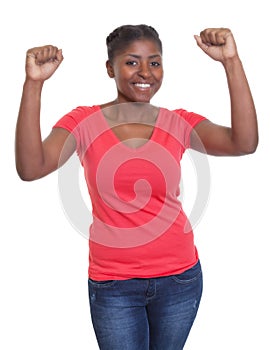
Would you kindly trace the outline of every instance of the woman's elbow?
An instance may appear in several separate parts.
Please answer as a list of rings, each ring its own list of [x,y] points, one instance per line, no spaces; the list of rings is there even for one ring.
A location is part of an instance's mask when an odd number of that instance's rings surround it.
[[[258,147],[258,140],[255,141],[250,143],[245,144],[244,146],[238,147],[236,149],[236,155],[250,155],[256,152],[256,151]]]
[[[29,182],[36,180],[42,177],[40,173],[41,172],[34,169],[33,169],[29,166],[30,167],[23,166],[17,163],[16,164],[16,170],[19,177],[22,181]]]
[[[23,171],[19,169],[17,169],[17,173],[19,177],[22,181],[29,182],[33,181],[39,178],[40,177],[35,176],[35,175],[30,173],[26,171]]]

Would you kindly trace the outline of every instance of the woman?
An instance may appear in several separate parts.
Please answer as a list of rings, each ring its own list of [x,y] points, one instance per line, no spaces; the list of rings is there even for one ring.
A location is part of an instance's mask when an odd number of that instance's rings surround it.
[[[116,100],[99,105],[77,107],[58,121],[47,138],[42,142],[40,128],[40,106],[43,83],[52,76],[63,60],[62,50],[50,45],[28,50],[26,60],[26,74],[16,132],[16,163],[19,176],[28,181],[38,179],[54,171],[65,162],[76,150],[85,170],[85,176],[93,208],[93,222],[90,227],[89,282],[89,295],[92,321],[100,349],[107,350],[183,349],[185,343],[197,313],[202,293],[202,274],[198,253],[193,240],[193,232],[179,202],[180,161],[185,149],[190,148],[213,155],[236,156],[253,153],[256,149],[258,141],[256,113],[251,93],[232,33],[228,28],[209,28],[195,36],[196,43],[209,57],[222,63],[226,73],[231,101],[231,126],[227,127],[215,124],[201,115],[178,109],[171,111],[151,105],[150,101],[161,86],[163,77],[162,54],[162,43],[155,29],[146,25],[125,25],[115,29],[107,38],[108,58],[106,65],[109,77],[115,80],[117,91]]]

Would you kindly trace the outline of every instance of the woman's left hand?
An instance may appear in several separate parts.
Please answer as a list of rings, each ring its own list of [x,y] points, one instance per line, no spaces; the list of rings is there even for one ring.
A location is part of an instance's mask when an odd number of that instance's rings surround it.
[[[235,41],[232,33],[230,29],[224,28],[207,28],[201,32],[199,36],[197,35],[194,36],[198,46],[211,58],[224,64],[226,60],[238,57],[237,49]]]

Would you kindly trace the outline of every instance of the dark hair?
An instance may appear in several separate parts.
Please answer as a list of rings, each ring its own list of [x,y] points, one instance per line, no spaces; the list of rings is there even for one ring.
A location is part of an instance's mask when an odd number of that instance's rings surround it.
[[[109,35],[106,39],[107,51],[109,60],[112,62],[117,52],[119,52],[129,45],[134,41],[142,39],[148,39],[153,41],[157,44],[162,54],[162,43],[160,39],[157,31],[152,27],[144,24],[139,25],[123,25],[117,28],[112,32]]]

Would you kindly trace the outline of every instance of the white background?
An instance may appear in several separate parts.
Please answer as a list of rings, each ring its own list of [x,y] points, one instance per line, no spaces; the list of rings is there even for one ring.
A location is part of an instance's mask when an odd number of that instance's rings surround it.
[[[4,350],[25,349],[81,349],[98,349],[90,320],[87,289],[88,248],[87,240],[77,233],[64,214],[59,198],[57,172],[37,182],[23,183],[16,174],[14,162],[14,132],[24,78],[25,53],[28,48],[52,43],[63,49],[65,60],[55,75],[45,85],[42,104],[42,129],[44,138],[55,122],[64,114],[76,106],[98,104],[115,98],[114,82],[107,77],[105,69],[106,52],[105,37],[116,27],[123,24],[148,23],[158,30],[163,41],[165,77],[163,86],[152,103],[169,108],[183,108],[203,114],[215,122],[227,125],[231,119],[226,81],[222,66],[208,58],[196,45],[192,35],[207,27],[228,27],[232,29],[250,83],[257,109],[260,131],[260,143],[256,154],[240,158],[221,158],[209,157],[211,172],[211,195],[204,215],[195,229],[195,237],[204,270],[204,292],[199,313],[187,343],[185,350],[270,349],[269,330],[269,221],[269,139],[269,19],[266,1],[177,1],[156,2],[143,0],[131,1],[48,0],[43,2],[13,0],[0,4],[1,54],[1,129],[0,148],[1,170],[0,274],[1,278],[0,297],[0,348]]]

